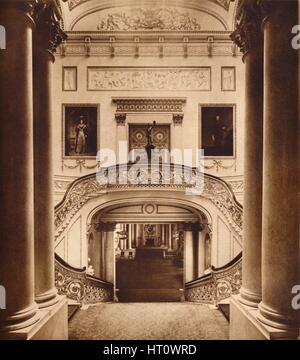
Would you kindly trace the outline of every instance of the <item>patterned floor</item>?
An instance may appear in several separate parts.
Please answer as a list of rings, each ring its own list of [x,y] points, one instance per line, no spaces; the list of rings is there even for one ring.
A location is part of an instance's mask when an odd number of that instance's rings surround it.
[[[205,339],[210,340],[214,339],[224,340],[229,338],[229,324],[220,311],[216,310],[211,310],[208,306],[188,303],[116,303],[114,304],[102,304],[94,306],[90,306],[87,310],[82,310],[78,311],[69,323],[69,338],[72,340],[85,340],[89,339],[94,340],[198,340]]]

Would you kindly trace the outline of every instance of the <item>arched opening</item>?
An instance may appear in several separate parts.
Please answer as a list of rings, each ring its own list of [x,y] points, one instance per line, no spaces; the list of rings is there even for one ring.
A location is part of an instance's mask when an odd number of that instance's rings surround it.
[[[205,252],[209,249],[207,244],[208,224],[207,216],[200,210],[174,202],[167,204],[157,201],[150,202],[137,199],[135,202],[128,203],[124,202],[95,211],[92,217],[88,237],[88,249],[89,271],[94,275],[106,281],[113,283],[115,288],[115,299],[121,302],[172,302],[184,300],[184,284],[203,275],[210,262],[210,254]]]

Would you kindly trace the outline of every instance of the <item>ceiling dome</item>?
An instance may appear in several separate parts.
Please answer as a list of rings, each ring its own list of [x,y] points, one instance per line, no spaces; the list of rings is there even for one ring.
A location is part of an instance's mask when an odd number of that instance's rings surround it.
[[[178,32],[221,31],[229,31],[233,29],[233,21],[235,12],[236,4],[230,0],[139,0],[62,0],[61,5],[63,16],[65,31],[110,32]]]

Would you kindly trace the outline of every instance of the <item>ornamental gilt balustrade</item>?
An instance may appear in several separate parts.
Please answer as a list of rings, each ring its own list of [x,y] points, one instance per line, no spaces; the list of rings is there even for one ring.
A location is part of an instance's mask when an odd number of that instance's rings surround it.
[[[185,301],[211,304],[215,305],[228,298],[232,295],[238,294],[242,283],[242,252],[239,255],[226,265],[218,269],[212,268],[210,273],[185,284]]]
[[[172,164],[168,167],[152,168],[147,165],[139,165],[139,181],[136,180],[136,168],[132,163],[127,165],[118,165],[102,170],[102,173],[94,173],[77,179],[69,186],[63,199],[55,208],[55,238],[59,237],[69,224],[76,213],[80,211],[90,199],[96,198],[108,192],[112,192],[118,190],[159,190],[184,191],[188,189],[197,189],[199,176],[198,169],[185,166]],[[221,179],[211,175],[206,174],[202,174],[204,180],[202,194],[195,195],[210,200],[223,214],[234,230],[241,236],[242,232],[242,207],[237,201],[229,185]],[[111,182],[106,181],[108,173],[110,179],[114,178],[115,181]]]

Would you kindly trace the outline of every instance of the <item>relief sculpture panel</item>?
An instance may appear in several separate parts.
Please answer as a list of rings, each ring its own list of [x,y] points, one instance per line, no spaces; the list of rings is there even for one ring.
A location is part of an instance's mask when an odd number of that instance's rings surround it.
[[[127,90],[144,91],[181,91],[211,91],[211,68],[208,67],[194,68],[117,68],[111,69],[90,67],[88,70],[88,90],[97,91]]]

